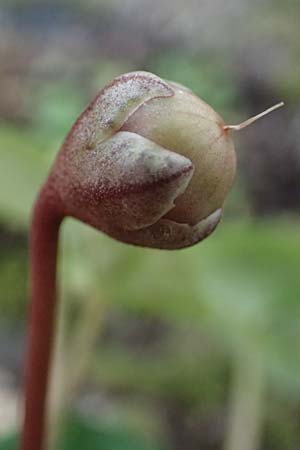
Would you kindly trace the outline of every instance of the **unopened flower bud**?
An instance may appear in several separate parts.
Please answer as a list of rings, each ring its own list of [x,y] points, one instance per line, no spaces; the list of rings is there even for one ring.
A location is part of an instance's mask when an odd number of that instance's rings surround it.
[[[233,142],[229,134],[230,129],[238,129],[248,124],[249,120],[237,126],[226,126],[221,117],[206,103],[193,94],[190,90],[176,83],[166,81],[148,72],[132,72],[116,78],[100,92],[74,124],[58,156],[49,180],[59,197],[65,213],[85,222],[122,241],[143,246],[172,249],[190,246],[203,239],[213,231],[220,220],[224,202],[233,182],[236,166],[236,160]]]

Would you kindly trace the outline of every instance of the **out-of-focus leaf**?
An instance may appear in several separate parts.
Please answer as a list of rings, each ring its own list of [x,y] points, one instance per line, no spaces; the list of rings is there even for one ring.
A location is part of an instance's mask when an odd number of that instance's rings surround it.
[[[266,355],[264,359],[266,367],[273,378],[283,387],[283,381],[297,388],[299,384],[300,359],[295,352],[295,344],[300,338],[299,318],[300,314],[300,295],[299,256],[300,240],[297,222],[279,220],[259,224],[239,223],[225,224],[215,233],[214,237],[189,250],[174,253],[145,250],[119,246],[105,239],[99,243],[99,251],[95,244],[94,251],[100,254],[102,245],[115,254],[115,259],[110,271],[100,283],[111,301],[117,306],[129,311],[151,315],[176,323],[189,323],[192,327],[205,329],[208,334],[215,336],[224,352],[255,352],[259,349]]]
[[[23,318],[25,309],[25,302],[27,283],[26,279],[27,275],[27,269],[26,252],[22,249],[13,249],[8,252],[7,250],[1,253],[0,264],[0,284],[1,288],[0,307],[0,317],[6,321],[14,321],[12,320]]]
[[[13,127],[8,127],[1,126],[0,131],[1,165],[0,166],[0,219],[2,223],[6,223],[10,228],[17,229],[27,228],[31,208],[40,185],[45,177],[49,166],[49,155],[46,155],[47,144],[43,147],[42,143],[30,135],[28,131],[19,130]]]
[[[194,349],[184,351],[173,352],[169,355],[155,356],[129,353],[121,349],[106,348],[99,351],[99,358],[95,359],[91,372],[92,377],[97,383],[110,389],[120,389],[126,391],[139,392],[153,397],[179,400],[187,404],[197,404],[201,398],[201,405],[209,407],[213,404],[217,404],[219,399],[223,396],[224,384],[219,382],[223,375],[224,360],[220,354],[215,353],[203,355],[197,349],[197,344],[201,349],[201,340],[195,343]]]
[[[216,64],[223,66],[221,70],[216,71],[215,66],[211,58],[207,59],[201,54],[201,58],[196,56],[186,56],[181,53],[170,52],[160,57],[156,57],[150,64],[150,69],[159,74],[161,77],[175,81],[187,86],[191,89],[200,97],[213,106],[216,111],[223,112],[230,110],[233,104],[237,102],[238,96],[228,67],[226,67],[225,60],[218,54]]]
[[[106,427],[96,423],[88,423],[78,417],[74,417],[66,423],[63,428],[58,450],[133,450],[159,450],[159,447],[145,439],[140,435],[136,435],[125,429],[114,427]],[[17,436],[11,436],[0,440],[0,450],[17,450],[18,446],[17,443],[18,439]]]

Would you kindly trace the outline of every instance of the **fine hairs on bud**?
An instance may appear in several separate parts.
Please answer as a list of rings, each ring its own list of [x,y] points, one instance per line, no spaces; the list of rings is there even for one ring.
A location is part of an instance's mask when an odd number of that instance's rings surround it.
[[[227,125],[223,126],[224,130],[228,130],[239,131],[247,127],[258,120],[272,112],[284,106],[284,102],[280,102],[275,105],[256,115],[236,125]]]

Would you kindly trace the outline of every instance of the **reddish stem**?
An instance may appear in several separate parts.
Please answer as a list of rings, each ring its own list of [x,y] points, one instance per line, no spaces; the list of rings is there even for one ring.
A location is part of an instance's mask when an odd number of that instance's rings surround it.
[[[46,186],[42,189],[34,208],[30,240],[30,274],[31,304],[28,343],[28,351],[26,359],[25,390],[25,415],[20,450],[43,450],[45,446],[45,431],[47,391],[48,377],[53,346],[56,300],[56,275],[57,253],[59,230],[63,215],[58,212],[57,199],[53,199],[53,191]]]

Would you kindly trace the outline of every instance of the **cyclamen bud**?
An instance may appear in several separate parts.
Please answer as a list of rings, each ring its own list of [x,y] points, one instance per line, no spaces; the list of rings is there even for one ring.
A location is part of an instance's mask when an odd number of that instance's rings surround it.
[[[48,182],[60,199],[64,214],[72,216],[101,230],[114,238],[125,242],[143,246],[170,249],[182,248],[192,245],[208,236],[215,228],[220,220],[224,202],[233,182],[236,166],[234,145],[229,133],[230,129],[238,129],[239,126],[227,126],[219,115],[206,103],[186,88],[176,83],[166,81],[148,72],[132,72],[116,78],[100,92],[81,115],[72,128],[58,156]]]
[[[214,229],[221,217],[221,207],[232,182],[235,169],[235,156],[232,142],[223,128],[223,121],[210,107],[187,90],[165,81],[150,73],[136,72],[120,76],[102,90],[75,123],[59,153],[48,181],[59,197],[65,214],[73,216],[103,231],[116,239],[143,246],[165,248],[177,248],[189,246],[202,239]]]

